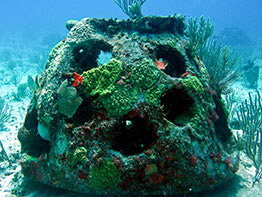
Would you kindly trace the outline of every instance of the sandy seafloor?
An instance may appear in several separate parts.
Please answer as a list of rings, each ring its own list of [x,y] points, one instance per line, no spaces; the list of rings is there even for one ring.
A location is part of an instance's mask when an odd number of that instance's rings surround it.
[[[48,187],[42,184],[25,181],[20,171],[21,167],[19,166],[20,144],[17,137],[18,129],[22,126],[26,113],[27,106],[29,105],[30,99],[28,96],[17,100],[12,96],[12,92],[16,92],[16,86],[10,82],[12,74],[18,71],[22,73],[22,78],[19,84],[26,83],[27,75],[36,76],[37,71],[35,63],[30,62],[28,57],[27,59],[22,56],[29,52],[25,47],[19,51],[17,46],[8,50],[17,52],[11,56],[14,62],[18,60],[23,63],[21,65],[17,65],[10,71],[6,69],[7,63],[8,60],[0,60],[0,72],[3,76],[0,80],[0,96],[5,99],[12,108],[10,119],[5,123],[3,128],[0,131],[0,138],[12,162],[11,166],[8,167],[8,162],[0,162],[0,197],[9,196],[81,196],[83,195]],[[252,161],[246,157],[244,153],[241,153],[240,169],[239,169],[234,178],[214,189],[197,194],[192,194],[188,196],[204,196],[208,197],[213,196],[233,197],[262,196],[262,182],[258,183],[253,187],[252,186],[253,177],[255,173],[255,169],[252,165]],[[235,92],[236,104],[238,104],[246,98],[248,98],[248,92],[255,91],[246,88],[243,80],[240,80],[233,85]],[[258,89],[262,91],[262,58],[257,60],[258,64],[260,67],[260,73]],[[5,45],[1,45],[0,50],[8,45],[8,43]]]

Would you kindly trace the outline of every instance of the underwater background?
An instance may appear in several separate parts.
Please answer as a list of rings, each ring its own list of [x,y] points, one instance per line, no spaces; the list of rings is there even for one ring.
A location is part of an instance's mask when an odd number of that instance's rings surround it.
[[[31,0],[14,0],[10,1],[1,1],[0,6],[0,103],[0,196],[81,196],[79,194],[52,188],[25,180],[21,172],[20,162],[21,156],[20,152],[21,146],[17,136],[19,128],[23,126],[29,104],[35,90],[34,80],[41,74],[48,59],[49,53],[56,44],[65,39],[69,31],[65,27],[66,22],[72,19],[80,21],[84,18],[107,18],[128,19],[128,17],[113,0],[58,0],[54,1],[46,0],[39,1]],[[214,26],[214,31],[212,38],[229,47],[231,51],[239,57],[236,69],[239,73],[239,77],[230,84],[231,91],[222,95],[223,100],[226,104],[230,113],[228,122],[238,140],[238,133],[242,133],[241,117],[237,115],[245,112],[245,104],[241,104],[246,100],[247,106],[255,98],[259,99],[262,87],[262,76],[261,72],[262,62],[262,1],[256,0],[245,1],[241,0],[230,0],[226,1],[216,0],[205,1],[201,0],[147,0],[142,6],[142,15],[147,16],[167,16],[177,14],[184,16],[187,24],[189,19],[202,16],[209,19]],[[262,196],[262,184],[258,181],[252,186],[256,172],[260,169],[260,177],[261,179],[262,159],[258,158],[260,165],[256,167],[244,148],[238,148],[241,150],[240,157],[240,167],[234,178],[210,191],[189,195],[198,196]],[[262,109],[258,106],[256,116],[261,119]],[[262,143],[257,146],[257,151],[262,153]]]
[[[63,28],[66,21],[70,19],[75,19],[79,20],[86,17],[107,18],[114,18],[123,19],[127,17],[117,5],[112,1],[99,0],[95,1],[82,0],[74,1],[67,0],[63,1],[56,1],[51,3],[48,1],[42,1],[38,2],[31,0],[23,1],[15,0],[11,2],[1,2],[1,11],[0,15],[3,20],[1,20],[1,35],[4,34],[14,35],[14,33],[31,32],[46,31],[52,33],[56,32],[60,34],[66,33],[66,30]],[[154,0],[146,1],[143,5],[142,11],[144,15],[156,15],[165,16],[177,13],[187,16],[187,18],[203,15],[210,18],[216,25],[216,33],[218,33],[225,28],[232,27],[238,27],[242,29],[251,36],[259,36],[261,33],[262,26],[259,20],[261,17],[261,1],[257,0],[248,1],[238,0],[223,1],[213,0],[206,2],[199,0],[177,0],[173,1],[169,0],[164,0],[160,1]]]

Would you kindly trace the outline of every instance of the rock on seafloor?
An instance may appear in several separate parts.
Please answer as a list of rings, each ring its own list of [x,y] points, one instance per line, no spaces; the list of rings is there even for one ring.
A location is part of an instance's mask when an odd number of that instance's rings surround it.
[[[187,40],[184,33],[186,27],[183,16],[178,15],[166,17],[144,17],[138,20],[94,19],[86,18],[78,22],[74,21],[66,38],[54,47],[51,52],[43,73],[39,80],[39,87],[35,92],[29,106],[24,125],[20,130],[18,136],[22,146],[23,157],[21,162],[23,174],[28,178],[55,187],[90,194],[169,194],[197,192],[213,187],[230,179],[238,169],[239,156],[231,131],[228,126],[226,110],[221,98],[210,89],[207,71],[198,58],[190,56],[187,51]],[[99,64],[107,57],[111,57],[103,64]]]

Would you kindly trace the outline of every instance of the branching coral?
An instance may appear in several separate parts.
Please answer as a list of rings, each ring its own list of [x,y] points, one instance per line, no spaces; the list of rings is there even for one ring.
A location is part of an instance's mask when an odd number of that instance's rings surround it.
[[[141,7],[146,0],[114,0],[115,3],[121,8],[123,12],[129,16],[129,17],[133,19],[136,18],[140,18],[142,17],[141,8]]]
[[[253,187],[256,182],[259,182],[262,177],[262,116],[261,118],[262,110],[261,97],[259,93],[258,91],[257,94],[253,100],[250,93],[249,94],[249,103],[246,99],[244,104],[243,102],[237,114],[241,129],[242,129],[243,133],[242,137],[238,136],[237,139],[238,145],[240,146],[244,145],[245,151],[247,155],[253,162],[254,167],[256,168],[256,172],[254,178],[253,185]]]
[[[11,111],[9,105],[3,100],[5,99],[0,98],[0,129],[5,121],[6,122],[10,117],[11,113]]]
[[[3,159],[3,160],[7,160],[10,166],[11,162],[7,154],[1,141],[0,142],[0,160]]]
[[[189,22],[188,27],[186,33],[189,39],[189,44],[188,42],[187,48],[188,52],[193,56],[195,56],[198,52],[201,46],[206,43],[207,39],[213,34],[214,30],[214,25],[208,20],[210,19],[205,19],[202,15],[199,20],[199,23],[197,18],[193,18],[189,19]]]
[[[236,80],[239,75],[237,68],[239,57],[231,52],[229,48],[228,47],[224,47],[220,44],[219,44],[214,40],[210,39],[201,49],[199,54],[203,61],[205,65],[209,75],[212,88],[220,95],[221,94],[226,94],[230,92],[230,90],[229,86]]]

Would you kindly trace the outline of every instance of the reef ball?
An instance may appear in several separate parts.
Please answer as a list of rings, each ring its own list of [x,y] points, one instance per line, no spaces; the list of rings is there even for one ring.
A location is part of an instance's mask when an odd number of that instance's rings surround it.
[[[187,51],[188,40],[184,34],[186,26],[183,17],[176,15],[167,17],[145,17],[135,20],[97,19],[86,18],[73,24],[65,40],[55,46],[50,53],[49,58],[41,77],[39,77],[39,87],[34,94],[24,124],[19,133],[23,153],[22,170],[25,176],[36,181],[55,187],[88,194],[168,194],[198,192],[215,186],[231,178],[238,169],[238,152],[227,122],[227,114],[221,98],[210,88],[208,75],[204,65],[197,57],[192,57]]]

